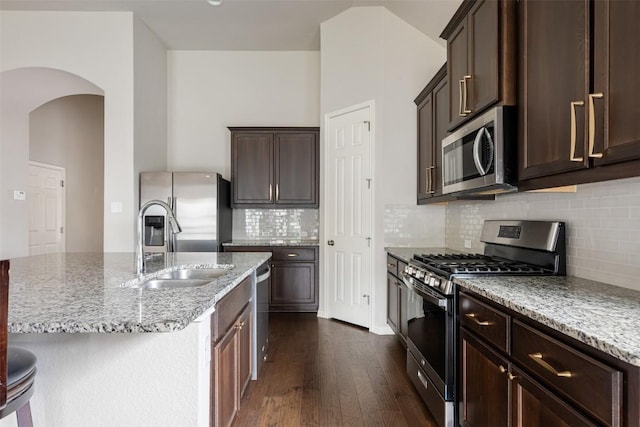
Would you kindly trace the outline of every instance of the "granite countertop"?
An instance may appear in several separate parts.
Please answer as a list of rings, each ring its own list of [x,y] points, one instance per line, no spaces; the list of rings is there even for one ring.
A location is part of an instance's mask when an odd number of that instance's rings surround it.
[[[635,366],[640,366],[640,291],[633,290],[575,277],[492,276],[481,278],[455,278],[458,285],[483,296],[551,328]],[[414,253],[435,253],[456,252],[443,248],[405,248],[391,247],[385,248],[387,252],[407,262],[411,259]]]
[[[122,287],[123,283],[135,281],[134,253],[61,253],[12,259],[10,267],[9,333],[101,333],[124,332],[166,332],[180,330],[213,308],[217,302],[270,257],[270,253],[259,252],[255,253],[172,253],[156,255],[147,261],[147,272],[145,276],[152,277],[160,272],[184,266],[200,266],[233,265],[229,272],[205,285],[180,289],[145,289]]]
[[[320,242],[316,239],[254,239],[250,240],[234,240],[231,242],[223,243],[223,246],[318,246]]]

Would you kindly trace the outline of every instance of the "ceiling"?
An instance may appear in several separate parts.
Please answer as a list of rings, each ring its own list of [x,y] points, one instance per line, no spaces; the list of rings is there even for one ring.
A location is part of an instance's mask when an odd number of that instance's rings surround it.
[[[216,7],[208,5],[206,0],[1,0],[0,10],[85,11],[132,11],[158,36],[169,50],[296,50],[307,51],[320,49],[320,24],[351,7],[368,6],[382,6],[437,42],[444,46],[444,41],[439,38],[440,33],[459,5],[462,0],[223,0],[223,5]]]

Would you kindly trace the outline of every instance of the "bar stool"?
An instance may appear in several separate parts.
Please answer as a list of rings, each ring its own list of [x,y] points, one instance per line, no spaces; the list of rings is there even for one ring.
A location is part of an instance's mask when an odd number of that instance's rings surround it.
[[[36,356],[29,351],[8,345],[8,332],[9,260],[1,260],[0,265],[0,419],[16,411],[17,416],[17,423],[19,427],[33,427],[29,401],[33,394],[36,369]]]

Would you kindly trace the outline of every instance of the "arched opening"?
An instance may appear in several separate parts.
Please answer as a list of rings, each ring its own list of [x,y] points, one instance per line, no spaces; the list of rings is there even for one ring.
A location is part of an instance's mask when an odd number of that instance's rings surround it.
[[[29,160],[70,168],[74,172],[67,180],[67,186],[73,186],[65,203],[73,213],[63,231],[66,236],[72,235],[72,240],[66,250],[101,250],[103,233],[104,167],[104,93],[102,89],[83,78],[71,73],[55,69],[39,67],[29,67],[0,72],[0,124],[0,187],[5,197],[0,198],[0,258],[29,255]],[[101,165],[99,169],[90,171],[91,176],[83,177],[87,170],[86,162],[94,165],[98,159]],[[85,198],[90,193],[100,204],[90,209],[82,209],[93,202]],[[15,191],[25,191],[26,201],[12,196]],[[86,233],[93,233],[93,241],[89,244]],[[96,181],[97,174],[103,175]]]

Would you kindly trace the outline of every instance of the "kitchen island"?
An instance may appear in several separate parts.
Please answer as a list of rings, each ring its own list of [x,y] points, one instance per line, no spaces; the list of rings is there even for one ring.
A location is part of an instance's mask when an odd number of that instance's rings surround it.
[[[255,275],[255,269],[269,259],[271,253],[173,253],[151,257],[147,262],[147,278],[181,267],[232,266],[227,273],[205,285],[178,289],[144,289],[127,287],[140,279],[134,272],[134,258],[132,253],[66,253],[12,259],[10,273],[9,318],[10,343],[31,350],[38,358],[35,394],[31,401],[34,424],[40,426],[202,426],[209,425],[211,338],[210,317],[217,303],[247,277]]]

